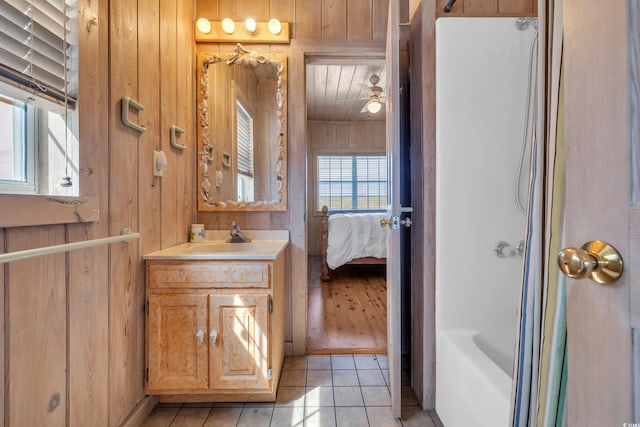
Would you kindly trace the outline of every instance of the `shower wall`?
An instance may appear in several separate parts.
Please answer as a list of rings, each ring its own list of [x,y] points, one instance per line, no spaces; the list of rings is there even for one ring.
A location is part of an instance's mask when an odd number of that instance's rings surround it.
[[[525,238],[525,216],[516,205],[516,185],[522,148],[527,96],[530,48],[535,32],[531,26],[525,31],[516,30],[515,18],[440,18],[436,24],[436,143],[436,327],[439,335],[443,330],[471,330],[479,333],[501,353],[513,360],[523,257],[499,258],[493,248],[499,240],[514,245]],[[528,135],[520,186],[520,199],[526,210],[529,173],[529,139]]]

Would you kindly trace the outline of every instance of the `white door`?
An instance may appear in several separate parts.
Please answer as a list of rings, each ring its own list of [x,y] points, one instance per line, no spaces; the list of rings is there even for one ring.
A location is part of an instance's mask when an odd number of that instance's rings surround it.
[[[386,92],[388,96],[387,104],[386,135],[388,163],[388,176],[389,204],[386,217],[391,220],[395,217],[399,218],[401,213],[400,194],[400,96],[400,72],[399,65],[400,61],[399,42],[399,9],[398,0],[390,0],[386,47],[386,66],[387,74]],[[387,234],[387,342],[391,398],[394,417],[400,418],[401,404],[401,305],[401,289],[400,230],[390,224]]]
[[[636,203],[639,189],[632,187],[630,177],[639,171],[630,172],[630,114],[634,115],[633,123],[638,121],[638,110],[629,110],[630,94],[629,65],[633,60],[638,61],[637,48],[635,58],[629,57],[627,49],[627,2],[636,0],[564,0],[564,60],[566,136],[566,174],[564,214],[564,246],[579,247],[591,239],[606,241],[618,249],[624,261],[625,270],[621,278],[613,285],[599,285],[588,279],[567,281],[567,326],[568,372],[567,405],[569,426],[621,426],[632,421],[632,378],[630,308],[630,284],[638,282],[633,270],[638,270],[638,258],[633,259],[629,248],[638,247],[632,238],[639,241],[640,204]],[[637,25],[637,13],[633,19]]]

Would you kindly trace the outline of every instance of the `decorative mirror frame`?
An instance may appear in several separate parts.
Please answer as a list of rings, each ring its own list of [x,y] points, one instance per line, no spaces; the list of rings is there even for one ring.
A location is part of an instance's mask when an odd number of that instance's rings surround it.
[[[198,180],[199,186],[198,211],[287,211],[287,205],[287,87],[286,70],[286,56],[278,53],[271,53],[266,56],[259,55],[256,51],[250,51],[238,43],[228,56],[222,57],[214,54],[206,53],[198,54],[198,79],[200,83],[198,105],[199,132],[198,145]],[[229,200],[225,201],[217,200],[211,195],[211,186],[216,184],[215,168],[211,168],[214,148],[209,130],[209,114],[208,109],[209,91],[208,66],[217,63],[245,65],[271,64],[276,68],[277,76],[277,84],[276,93],[278,129],[277,141],[278,155],[276,167],[277,176],[276,181],[278,188],[278,200],[262,201],[251,203]]]

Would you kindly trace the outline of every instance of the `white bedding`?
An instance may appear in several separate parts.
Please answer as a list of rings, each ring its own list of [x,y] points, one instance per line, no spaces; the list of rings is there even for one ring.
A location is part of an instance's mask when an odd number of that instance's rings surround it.
[[[329,216],[328,233],[327,263],[330,269],[334,269],[356,258],[369,257],[386,258],[387,247],[386,240],[387,231],[380,226],[380,219],[384,217],[384,213],[360,213],[358,214],[336,214]]]

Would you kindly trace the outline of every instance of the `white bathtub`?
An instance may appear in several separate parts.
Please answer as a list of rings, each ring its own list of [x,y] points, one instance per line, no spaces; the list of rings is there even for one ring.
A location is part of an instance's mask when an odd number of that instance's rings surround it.
[[[437,342],[436,410],[445,427],[460,427],[464,426],[485,427],[507,427],[509,423],[512,378],[511,374],[513,357],[500,352],[475,331],[463,330],[439,331]]]

